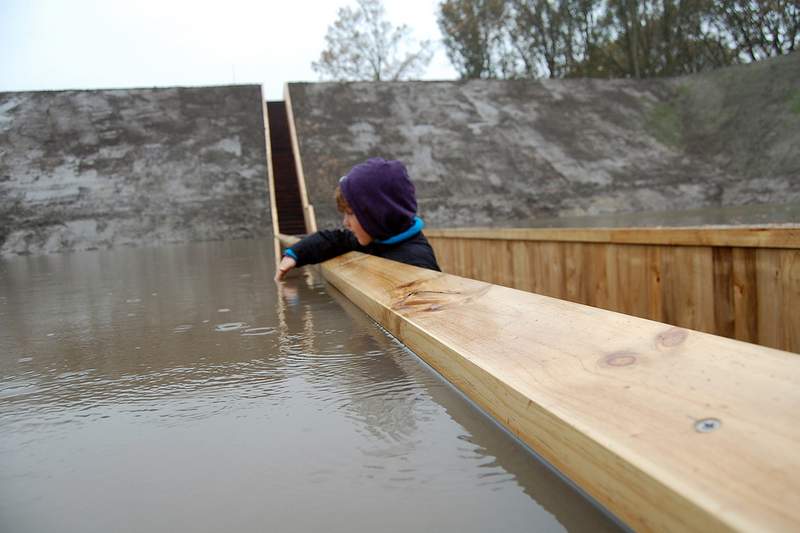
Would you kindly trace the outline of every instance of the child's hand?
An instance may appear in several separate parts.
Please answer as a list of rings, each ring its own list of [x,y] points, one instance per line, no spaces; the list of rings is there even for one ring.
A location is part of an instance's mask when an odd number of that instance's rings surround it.
[[[283,280],[286,273],[290,270],[296,266],[296,260],[287,255],[282,258],[275,275],[274,279],[277,283]]]

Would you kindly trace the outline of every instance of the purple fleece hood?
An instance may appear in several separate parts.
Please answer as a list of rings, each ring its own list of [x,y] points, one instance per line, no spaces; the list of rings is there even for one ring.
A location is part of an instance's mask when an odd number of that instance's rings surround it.
[[[387,161],[381,158],[374,158],[355,166],[351,170],[340,182],[342,193],[361,226],[374,240],[383,241],[407,230],[413,225],[417,209],[414,184],[409,177],[405,165],[399,161]]]

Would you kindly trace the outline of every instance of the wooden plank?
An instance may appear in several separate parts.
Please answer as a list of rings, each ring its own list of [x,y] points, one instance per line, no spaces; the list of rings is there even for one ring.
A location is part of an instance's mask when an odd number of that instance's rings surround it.
[[[426,235],[435,237],[446,238],[552,241],[613,243],[622,244],[649,244],[695,246],[730,246],[768,248],[785,248],[800,249],[800,226],[794,225],[783,227],[749,227],[745,226],[727,227],[653,228],[566,228],[544,229],[468,229],[446,230],[426,229]]]
[[[510,277],[508,255],[508,247],[509,241],[491,241],[483,240],[478,243],[479,255],[478,260],[481,260],[485,266],[479,279],[490,283],[508,286],[510,282]]]
[[[664,313],[664,289],[662,279],[662,247],[649,246],[648,249],[648,261],[649,269],[648,274],[650,301],[650,311],[646,318],[661,322],[665,322]]]
[[[712,248],[680,247],[661,247],[661,272],[664,309],[663,322],[709,333],[714,333],[714,310],[713,259]]]
[[[613,513],[636,530],[644,532],[783,532],[800,530],[800,359],[792,354],[537,295],[405,265],[353,252],[320,265],[324,276],[369,315]],[[716,427],[709,420],[720,420],[720,428],[706,433],[697,430]]]
[[[565,263],[564,244],[556,242],[531,242],[528,247],[533,256],[534,270],[531,274],[534,280],[534,288],[531,292],[557,298],[564,298],[565,282]]]
[[[735,338],[736,326],[736,303],[734,293],[734,276],[733,249],[728,247],[714,247],[713,252],[714,312],[714,333],[720,335],[731,338]]]
[[[598,245],[603,252],[603,259],[605,262],[605,271],[604,278],[606,295],[605,293],[606,301],[599,307],[609,310],[623,312],[622,307],[622,296],[625,292],[619,284],[619,278],[618,274],[621,269],[620,264],[620,249],[627,248],[631,246],[607,245]],[[626,289],[631,289],[627,286]]]
[[[566,242],[562,244],[564,261],[563,266],[563,274],[564,278],[563,285],[563,298],[573,302],[580,302],[584,296],[585,292],[582,281],[583,270],[581,270],[583,265],[582,257],[582,246],[580,243]]]
[[[617,303],[616,311],[643,318],[650,318],[652,296],[648,274],[647,247],[640,245],[617,245],[617,266],[613,275],[616,280],[613,286],[610,290],[616,293]]]
[[[757,273],[757,254],[764,252],[773,254],[775,250],[760,250],[749,248],[733,248],[732,253],[733,274],[731,291],[733,295],[734,315],[734,333],[733,338],[748,342],[757,343],[759,319],[757,312],[758,308]],[[781,346],[771,346],[777,348]]]
[[[800,352],[800,311],[797,304],[800,300],[800,252],[792,250],[759,250],[757,255],[758,313],[759,326],[758,324],[759,343],[768,346],[778,346],[788,350]]]
[[[800,251],[788,250],[780,250],[781,264],[782,307],[781,312],[784,317],[782,322],[784,330],[784,341],[778,345],[790,351],[800,352],[800,306],[797,305],[800,300]]]
[[[613,256],[613,245],[608,245],[592,243],[587,246],[583,267],[586,271],[591,273],[587,276],[587,294],[590,304],[606,310],[613,309],[613,296],[610,292],[609,281],[608,282],[611,257]]]
[[[534,279],[534,270],[532,266],[532,243],[520,241],[512,241],[510,244],[510,258],[508,259],[512,267],[512,279],[510,287],[530,292],[534,291],[535,284]]]
[[[778,346],[781,341],[781,334],[783,329],[781,325],[781,310],[783,306],[782,289],[780,281],[781,275],[781,253],[776,250],[759,250],[756,267],[757,273],[758,306],[757,311],[759,323],[759,344],[769,346]]]
[[[492,262],[492,268],[497,274],[493,283],[508,287],[514,287],[514,275],[512,255],[513,242],[509,241],[494,242],[491,252]]]
[[[471,273],[470,278],[474,279],[483,280],[484,272],[486,270],[485,261],[486,256],[483,251],[484,245],[487,241],[477,241],[465,246],[465,248],[470,266]]]
[[[467,255],[467,250],[470,249],[470,243],[468,241],[458,240],[455,246],[456,252],[454,257],[455,263],[451,263],[451,264],[447,271],[455,273],[464,277],[473,277],[477,271],[473,270],[475,266],[471,264]],[[462,274],[458,273],[460,272],[465,272]]]

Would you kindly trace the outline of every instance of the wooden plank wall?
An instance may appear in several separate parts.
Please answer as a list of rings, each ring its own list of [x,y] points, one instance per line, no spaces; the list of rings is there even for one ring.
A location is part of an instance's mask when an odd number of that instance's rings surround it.
[[[456,230],[425,230],[441,267],[448,273],[705,332],[793,352],[800,353],[800,227],[675,228]]]

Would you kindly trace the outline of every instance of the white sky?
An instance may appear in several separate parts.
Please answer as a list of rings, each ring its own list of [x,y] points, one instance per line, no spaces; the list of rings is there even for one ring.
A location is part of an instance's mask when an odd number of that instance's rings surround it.
[[[310,65],[325,47],[324,37],[328,26],[335,21],[338,8],[347,5],[356,6],[354,0],[106,0],[0,0],[0,91],[225,85],[233,83],[264,84],[267,100],[282,100],[285,82],[319,80]],[[439,0],[384,0],[388,21],[394,25],[407,24],[414,30],[412,37],[437,42],[436,56],[422,79],[453,79],[458,76],[446,58],[436,20]]]

